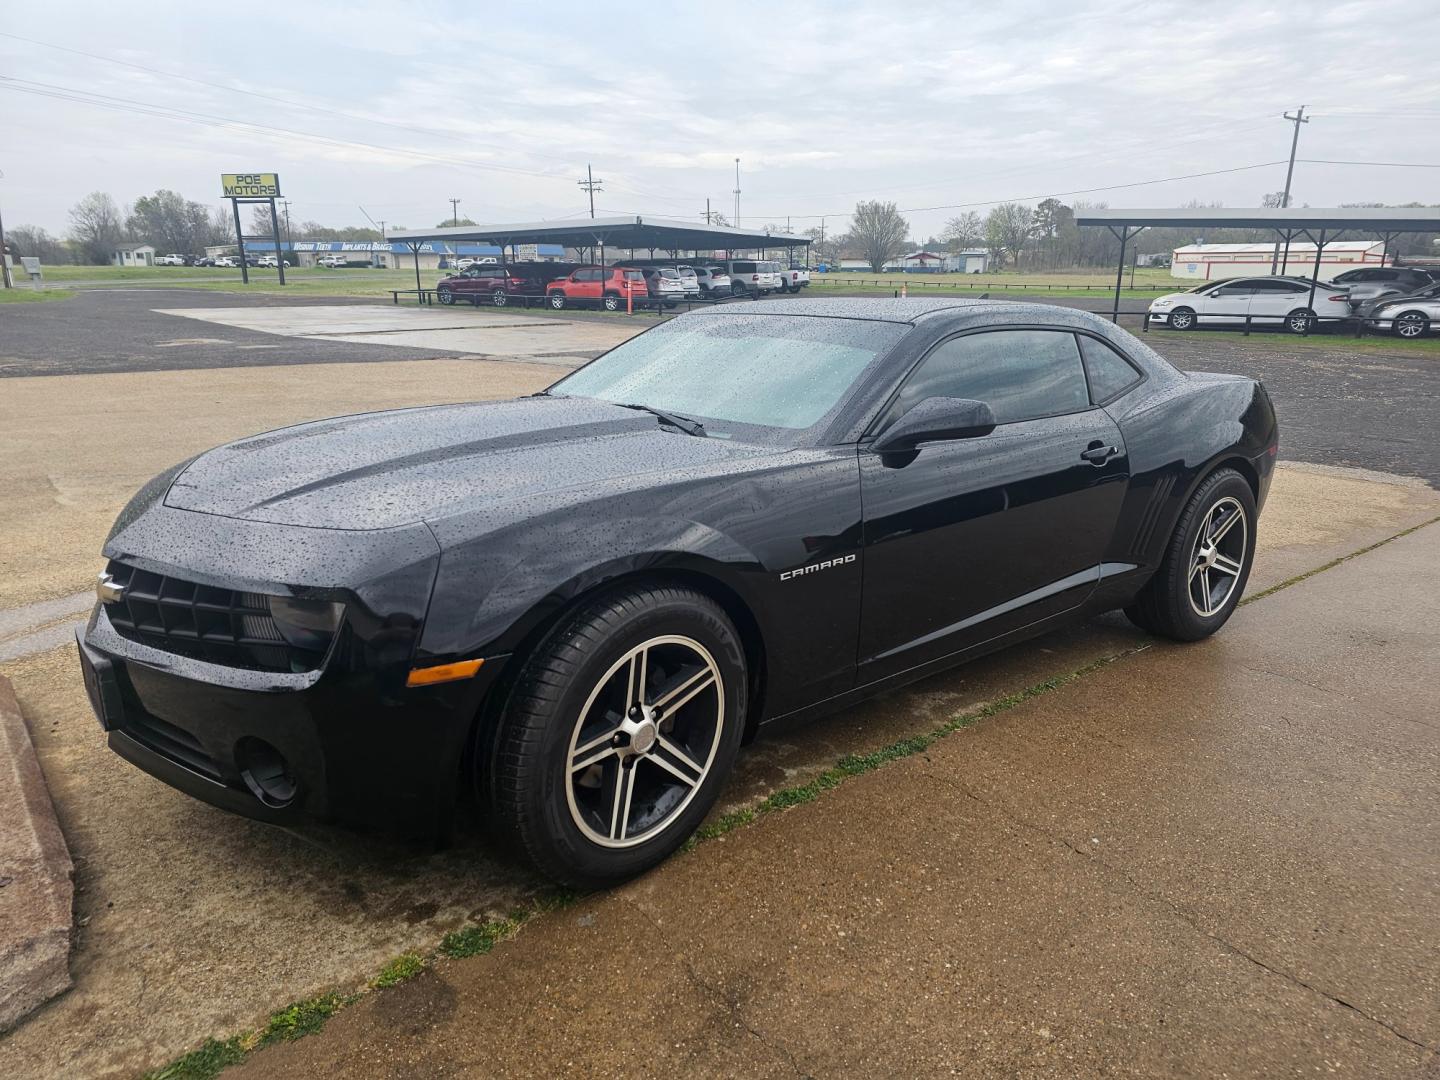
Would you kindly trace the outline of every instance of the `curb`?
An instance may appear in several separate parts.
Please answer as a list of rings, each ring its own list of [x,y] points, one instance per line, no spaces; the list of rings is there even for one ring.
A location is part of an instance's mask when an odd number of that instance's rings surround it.
[[[30,736],[9,680],[0,675],[0,1033],[10,1029],[33,1010],[71,986],[68,964],[72,928],[73,867]]]

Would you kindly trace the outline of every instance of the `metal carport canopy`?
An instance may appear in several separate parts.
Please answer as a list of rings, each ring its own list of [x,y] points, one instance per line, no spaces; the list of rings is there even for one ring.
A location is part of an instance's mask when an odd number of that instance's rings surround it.
[[[787,234],[775,234],[661,218],[634,216],[511,224],[470,225],[419,231],[396,231],[389,234],[390,239],[411,244],[449,240],[486,242],[502,247],[534,243],[553,243],[571,247],[615,247],[628,249],[691,250],[707,249],[744,250],[789,247],[808,245],[810,239]]]
[[[1312,280],[1318,273],[1328,232],[1360,231],[1380,234],[1388,245],[1393,235],[1405,232],[1440,232],[1440,207],[1300,208],[1246,208],[1120,209],[1088,210],[1076,215],[1075,221],[1078,226],[1105,226],[1120,242],[1111,321],[1118,322],[1120,299],[1127,243],[1146,227],[1219,227],[1273,230],[1288,252],[1290,242],[1295,235],[1304,235],[1317,245],[1308,305],[1313,308],[1316,287]],[[1338,240],[1338,235],[1329,235],[1329,240]]]
[[[1280,209],[1233,208],[1153,209],[1119,209],[1087,210],[1076,214],[1075,223],[1082,226],[1182,227],[1197,226],[1282,230],[1354,230],[1387,233],[1440,231],[1440,207],[1406,208],[1339,208],[1329,209],[1304,207]]]

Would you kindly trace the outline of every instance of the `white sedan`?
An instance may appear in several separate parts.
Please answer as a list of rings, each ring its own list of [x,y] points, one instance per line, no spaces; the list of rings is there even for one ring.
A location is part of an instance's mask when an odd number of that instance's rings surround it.
[[[1305,333],[1318,323],[1336,323],[1350,316],[1345,289],[1326,282],[1314,282],[1313,310],[1310,303],[1311,280],[1292,277],[1256,277],[1212,281],[1186,292],[1168,294],[1151,301],[1148,318],[1150,325],[1162,324],[1176,330],[1190,330],[1198,326],[1244,324],[1247,320],[1256,325],[1283,325],[1291,333]]]

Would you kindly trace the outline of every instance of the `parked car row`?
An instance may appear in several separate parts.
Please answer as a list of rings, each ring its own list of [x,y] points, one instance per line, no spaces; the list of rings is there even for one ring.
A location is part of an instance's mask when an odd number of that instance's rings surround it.
[[[543,298],[554,308],[591,303],[613,310],[639,304],[672,307],[684,300],[721,300],[732,296],[751,297],[786,291],[797,293],[810,284],[808,269],[779,267],[779,263],[761,260],[703,260],[688,262],[669,260],[626,260],[607,266],[541,262],[502,264],[493,259],[471,260],[464,268],[442,279],[435,288],[438,301],[448,305],[461,300],[504,307],[516,298]]]
[[[1163,295],[1150,302],[1147,319],[1150,325],[1162,325],[1174,330],[1190,330],[1202,326],[1247,324],[1277,326],[1300,335],[1323,325],[1335,325],[1354,318],[1374,320],[1373,327],[1416,338],[1428,332],[1440,319],[1435,300],[1440,296],[1440,272],[1400,267],[1374,267],[1348,271],[1327,282],[1298,276],[1270,276],[1209,281],[1188,291]]]

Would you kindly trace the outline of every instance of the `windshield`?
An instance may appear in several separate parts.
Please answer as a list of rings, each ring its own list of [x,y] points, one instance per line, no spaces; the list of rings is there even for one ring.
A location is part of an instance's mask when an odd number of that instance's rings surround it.
[[[825,422],[848,396],[863,371],[904,336],[906,325],[816,317],[705,314],[682,316],[627,341],[551,387],[550,394],[596,398],[618,404],[643,404],[701,420],[709,436],[794,445],[798,435]]]

